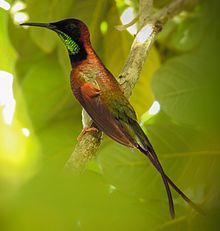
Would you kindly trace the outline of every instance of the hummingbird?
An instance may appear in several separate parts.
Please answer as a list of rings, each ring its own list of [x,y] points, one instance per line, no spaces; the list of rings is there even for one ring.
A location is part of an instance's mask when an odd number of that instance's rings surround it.
[[[69,18],[57,22],[45,23],[29,22],[20,24],[23,26],[32,26],[43,27],[53,31],[61,38],[68,52],[72,68],[70,75],[70,80],[71,88],[75,97],[91,118],[94,126],[85,129],[85,132],[98,129],[102,131],[108,136],[117,142],[128,147],[137,149],[147,157],[160,174],[166,190],[171,218],[175,218],[175,212],[173,199],[170,186],[193,208],[201,213],[201,209],[182,192],[170,178],[166,174],[157,156],[151,143],[137,121],[137,116],[132,106],[129,101],[125,96],[119,84],[115,78],[102,62],[91,45],[90,38],[90,34],[88,28],[85,23],[77,19]]]

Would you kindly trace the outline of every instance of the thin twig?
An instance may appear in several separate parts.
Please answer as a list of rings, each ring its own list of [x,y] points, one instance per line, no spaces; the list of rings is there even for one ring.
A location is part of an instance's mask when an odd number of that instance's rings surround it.
[[[154,14],[152,18],[156,21],[158,21],[159,20],[161,24],[165,24],[169,19],[174,17],[174,16],[178,14],[185,9],[188,8],[194,7],[198,2],[200,0],[174,0],[176,1],[172,1],[169,5],[164,7],[163,9],[158,12]]]
[[[139,16],[140,14],[139,21],[139,28],[140,28],[145,25],[149,20],[150,22],[150,19],[153,13],[153,0],[140,0],[139,3],[140,4],[139,11]]]
[[[139,18],[139,13],[137,16],[128,23],[123,25],[116,25],[115,28],[120,31],[121,31],[125,30],[133,25],[137,22]]]

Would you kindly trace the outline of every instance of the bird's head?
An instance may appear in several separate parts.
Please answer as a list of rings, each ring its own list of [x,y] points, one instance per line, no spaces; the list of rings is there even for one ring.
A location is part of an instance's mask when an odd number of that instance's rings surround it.
[[[77,55],[83,48],[84,50],[84,44],[89,43],[90,43],[89,32],[87,26],[81,21],[77,19],[67,19],[56,22],[48,23],[31,23],[33,22],[22,23],[21,26],[33,26],[42,27],[55,31],[62,40],[64,43],[70,55]]]

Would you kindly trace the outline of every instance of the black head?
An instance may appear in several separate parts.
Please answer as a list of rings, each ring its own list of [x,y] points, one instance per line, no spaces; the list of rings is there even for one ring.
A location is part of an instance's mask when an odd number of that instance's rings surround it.
[[[69,55],[74,55],[72,56],[79,54],[84,48],[84,52],[85,52],[84,45],[86,43],[90,43],[89,36],[89,32],[87,26],[81,21],[77,19],[66,19],[57,22],[47,23],[24,23],[20,25],[25,26],[33,26],[44,27],[51,30],[55,31],[62,40],[64,43],[69,53]]]

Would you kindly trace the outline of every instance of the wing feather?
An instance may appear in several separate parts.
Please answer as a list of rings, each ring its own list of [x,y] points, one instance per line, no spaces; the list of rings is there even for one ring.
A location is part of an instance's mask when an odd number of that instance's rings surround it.
[[[77,95],[78,95],[77,99],[79,100],[81,104],[93,120],[100,130],[101,130],[110,137],[120,143],[130,147],[134,147],[134,141],[127,130],[120,122],[117,118],[115,118],[108,108],[103,99],[101,95],[101,91],[95,87],[90,83],[86,83],[81,86]]]

